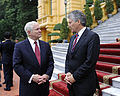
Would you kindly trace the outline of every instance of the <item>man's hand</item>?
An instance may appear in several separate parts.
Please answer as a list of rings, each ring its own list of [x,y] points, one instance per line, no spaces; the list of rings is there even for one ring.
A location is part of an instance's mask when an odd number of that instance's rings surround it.
[[[32,78],[32,81],[36,82],[37,83],[38,83],[41,76],[37,74],[34,74]]]
[[[39,85],[46,82],[49,78],[49,76],[45,74],[43,74],[40,78],[38,84]]]
[[[72,74],[71,74],[69,71],[66,75],[65,79],[64,79],[66,82],[67,83],[71,85],[72,85],[73,82],[74,84],[75,80],[76,79],[74,79]]]
[[[75,82],[75,78],[74,80],[73,75],[69,76],[67,79],[71,84]]]

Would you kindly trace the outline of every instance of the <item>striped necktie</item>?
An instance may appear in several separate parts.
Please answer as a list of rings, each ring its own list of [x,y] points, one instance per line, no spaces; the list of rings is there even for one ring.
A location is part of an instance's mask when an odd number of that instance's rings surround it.
[[[72,47],[72,51],[74,51],[74,49],[77,43],[78,36],[79,36],[77,32],[76,35],[76,36],[73,43]]]

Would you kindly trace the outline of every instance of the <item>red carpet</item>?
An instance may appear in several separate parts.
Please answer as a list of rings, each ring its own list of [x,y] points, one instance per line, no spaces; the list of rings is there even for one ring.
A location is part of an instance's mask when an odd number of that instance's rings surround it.
[[[118,77],[120,77],[120,43],[114,43],[112,44],[102,44],[100,45],[101,49],[100,48],[100,53],[98,61],[96,65],[96,70],[100,86],[100,90],[101,89],[98,93],[98,89],[95,94],[98,96],[102,96],[102,92],[101,90],[108,88],[112,85],[112,79]],[[50,95],[48,96],[69,96],[68,93],[68,91],[66,83],[64,81],[65,75],[64,73],[60,73],[59,75],[58,73],[58,80],[51,81],[50,84],[50,88],[53,88],[50,91]]]
[[[117,63],[117,65],[111,63],[101,62],[97,62],[96,67],[97,70],[105,71],[106,72],[115,73],[116,75],[116,71],[118,75],[119,74],[120,76],[120,67]]]

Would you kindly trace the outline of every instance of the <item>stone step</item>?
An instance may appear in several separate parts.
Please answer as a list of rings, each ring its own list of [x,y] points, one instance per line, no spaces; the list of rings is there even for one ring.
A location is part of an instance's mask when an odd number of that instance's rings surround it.
[[[118,88],[120,89],[120,77],[118,77],[113,79],[112,80],[112,85],[113,87]],[[119,95],[120,95],[120,94],[119,93]]]
[[[54,60],[58,62],[64,63],[65,65],[65,61],[66,57],[64,55],[64,57],[56,55],[53,54]]]
[[[55,51],[67,52],[68,46],[64,47],[60,46],[52,46],[52,50]]]
[[[51,80],[55,80],[58,79],[58,75],[59,73],[63,73],[64,72],[56,68],[54,68]]]
[[[65,47],[69,45],[69,43],[57,43],[56,46],[58,46]]]
[[[120,56],[112,55],[107,55],[103,54],[105,55],[101,54],[100,53],[98,61],[107,62],[113,63],[120,64]]]
[[[65,72],[65,64],[60,62],[55,61],[55,65],[54,63],[56,69],[58,69],[64,72]]]
[[[63,56],[61,57],[66,57],[67,52],[59,51],[53,50],[55,51],[52,51],[54,55]]]
[[[102,90],[102,96],[120,96],[120,89],[112,87],[105,89]]]
[[[47,96],[64,96],[62,94],[57,91],[53,89],[50,89],[50,94]]]
[[[108,72],[97,70],[96,71],[99,82],[102,82],[109,85],[112,85],[112,79],[115,78],[119,77],[119,75],[110,73]]]
[[[55,90],[62,94],[64,95],[62,96],[69,96],[68,93],[68,91],[66,83],[64,81],[65,74],[63,73],[58,74],[59,78],[58,76],[59,79],[58,80],[54,80],[50,82],[50,87],[51,87]],[[99,81],[100,89],[102,89],[98,92],[98,89],[96,92],[94,95],[94,96],[101,96],[102,93],[101,92],[101,90],[105,89],[110,87],[110,85],[100,82]],[[98,95],[98,94],[99,94],[100,95]]]
[[[120,43],[112,43],[110,44],[100,44],[100,48],[120,48]]]
[[[101,32],[100,33],[104,32],[105,33],[109,31],[111,33],[113,33],[114,30],[116,32],[114,33],[119,32],[120,28],[119,27],[120,23],[116,23],[115,26],[113,22],[112,24],[111,22],[112,26],[108,25],[101,26],[99,27],[95,30],[95,29],[91,31],[97,32]],[[109,26],[109,27],[108,28],[108,26]],[[103,28],[104,28],[104,29],[103,30]],[[117,30],[117,28],[118,28],[118,29]],[[111,29],[113,30],[110,30]]]
[[[105,62],[97,62],[96,67],[97,70],[99,70],[111,73],[118,74],[120,75],[120,66],[117,64]]]
[[[120,49],[116,48],[117,49],[113,48],[101,48],[100,50],[100,54],[107,54],[112,55],[116,55],[120,56]]]
[[[119,28],[120,22],[120,13],[117,13],[117,14],[113,16],[101,24],[97,26],[97,27],[92,30],[93,31],[97,33],[98,33],[98,34],[100,37],[100,42],[101,44],[108,43],[115,43],[116,42],[116,38],[119,38],[120,36],[120,26]]]

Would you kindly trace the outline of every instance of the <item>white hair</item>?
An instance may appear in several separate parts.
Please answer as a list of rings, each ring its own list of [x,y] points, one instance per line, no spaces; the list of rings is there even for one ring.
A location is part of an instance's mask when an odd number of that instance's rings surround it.
[[[28,31],[32,32],[33,30],[33,25],[37,24],[39,23],[35,21],[31,21],[31,22],[26,23],[26,26],[25,24],[24,30],[28,36],[28,32],[27,34]]]

